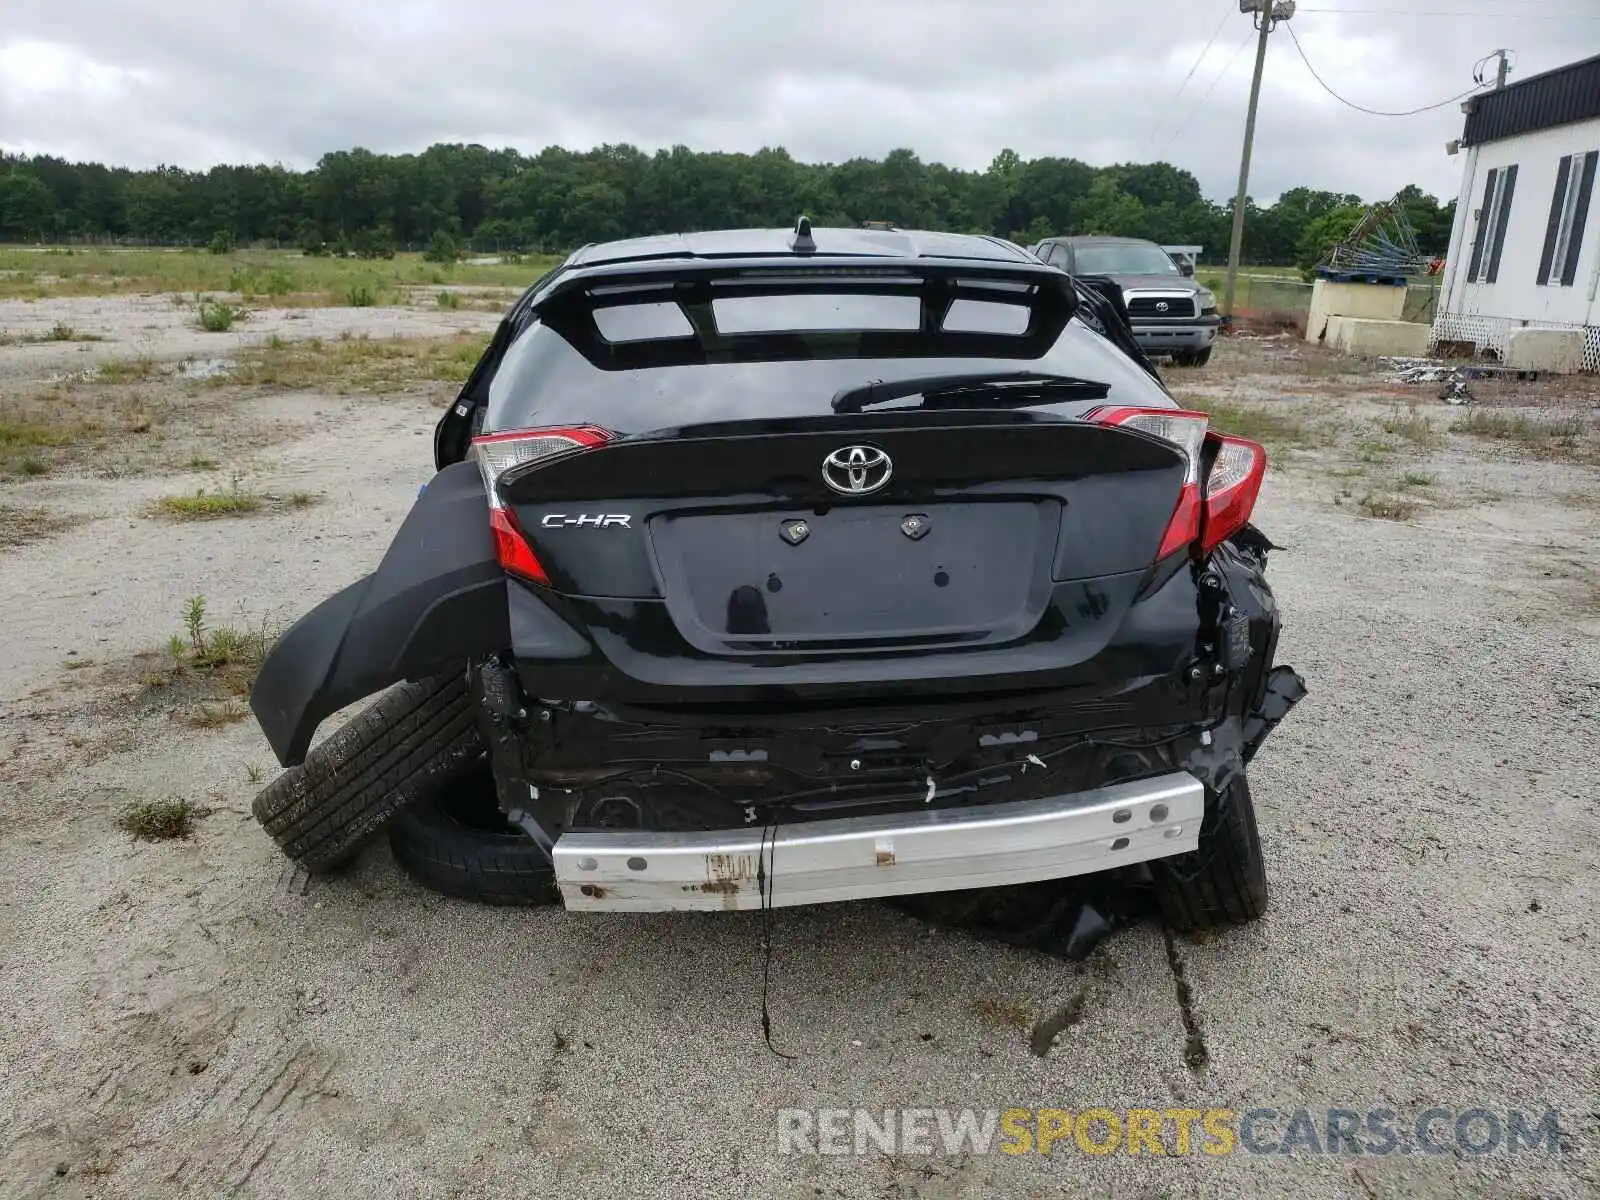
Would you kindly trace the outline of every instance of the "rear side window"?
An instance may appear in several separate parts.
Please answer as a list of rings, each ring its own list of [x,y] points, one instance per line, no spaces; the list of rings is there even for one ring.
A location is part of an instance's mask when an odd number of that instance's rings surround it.
[[[957,299],[951,305],[945,316],[942,327],[945,331],[1019,336],[1028,328],[1029,310],[1025,305],[966,299]]]
[[[668,302],[622,305],[595,308],[593,315],[600,336],[610,343],[667,340],[692,336],[693,330],[691,324],[679,305]]]

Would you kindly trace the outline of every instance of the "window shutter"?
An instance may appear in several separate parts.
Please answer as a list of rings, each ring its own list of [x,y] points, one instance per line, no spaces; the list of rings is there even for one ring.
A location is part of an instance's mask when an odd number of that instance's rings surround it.
[[[1477,218],[1472,254],[1467,279],[1468,283],[1477,281],[1485,249],[1485,237],[1490,207],[1493,199],[1497,177],[1499,172],[1497,168],[1488,171]]]
[[[1600,152],[1590,151],[1584,158],[1582,175],[1579,182],[1579,191],[1568,243],[1567,255],[1561,282],[1563,286],[1572,286],[1575,282],[1585,228]]]
[[[1560,227],[1569,177],[1573,163],[1573,156],[1566,156],[1560,160],[1543,249],[1538,269],[1537,284],[1542,285],[1548,284]]]
[[[1517,164],[1506,168],[1506,176],[1496,229],[1492,233],[1492,250],[1488,268],[1487,282],[1492,284],[1497,282],[1498,274],[1505,237],[1511,211],[1518,171]]]

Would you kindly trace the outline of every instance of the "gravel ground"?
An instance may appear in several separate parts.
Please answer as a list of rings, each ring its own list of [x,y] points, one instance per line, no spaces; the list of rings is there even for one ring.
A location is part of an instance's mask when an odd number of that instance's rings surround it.
[[[250,315],[227,332],[210,333],[197,328],[195,303],[172,295],[61,298],[41,301],[0,300],[0,335],[8,335],[15,345],[0,337],[0,385],[49,380],[96,367],[105,362],[149,356],[159,360],[221,358],[274,337],[289,340],[349,336],[392,337],[425,337],[460,332],[492,332],[501,314],[494,312],[413,307],[356,307],[252,308]],[[58,324],[92,341],[40,341]]]
[[[0,489],[7,504],[73,505],[92,520],[0,558],[0,1130],[0,1196],[807,1196],[1593,1196],[1600,1187],[1595,1150],[1600,970],[1594,939],[1600,715],[1600,614],[1594,471],[1443,446],[1411,456],[1439,476],[1440,498],[1403,523],[1363,517],[1325,449],[1300,453],[1269,475],[1257,522],[1280,545],[1269,571],[1287,617],[1280,654],[1305,675],[1311,694],[1271,738],[1252,770],[1274,900],[1255,926],[1172,945],[1151,925],[1119,931],[1081,965],[1016,951],[866,903],[780,911],[775,921],[770,1006],[775,1055],[762,1045],[760,920],[752,915],[597,917],[484,909],[426,894],[399,874],[381,843],[333,880],[297,878],[249,815],[249,767],[273,764],[254,722],[199,731],[130,696],[128,659],[177,631],[183,598],[203,592],[216,619],[291,617],[376,563],[427,470],[431,405],[385,402],[354,455],[321,432],[371,412],[371,401],[294,396],[249,400],[305,431],[269,451],[264,487],[319,486],[328,499],[307,509],[173,527],[137,515],[160,481],[47,478]],[[1232,1108],[1392,1110],[1402,1131],[1428,1108],[1559,1111],[1564,1152],[1349,1155],[1087,1155],[1065,1140],[1051,1154],[780,1155],[776,1109],[883,1108]],[[1177,376],[1194,400],[1275,396],[1359,423],[1395,401],[1369,381],[1332,388],[1293,373],[1274,348],[1228,344],[1210,373]],[[125,801],[174,793],[212,809],[183,842],[133,843],[113,821]],[[1066,1008],[1078,1016],[1042,1057],[1031,1048],[1034,1023]]]

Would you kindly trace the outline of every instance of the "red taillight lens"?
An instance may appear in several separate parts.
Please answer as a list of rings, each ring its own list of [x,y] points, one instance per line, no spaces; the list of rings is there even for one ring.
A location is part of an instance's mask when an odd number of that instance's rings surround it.
[[[1200,537],[1202,508],[1199,484],[1201,454],[1207,434],[1208,419],[1206,414],[1189,410],[1112,407],[1093,410],[1085,418],[1096,423],[1123,428],[1137,429],[1174,444],[1186,455],[1186,470],[1179,496],[1155,558],[1160,561],[1194,543]]]
[[[1201,553],[1208,553],[1229,536],[1239,530],[1250,518],[1262,484],[1266,467],[1266,452],[1260,444],[1246,439],[1211,433],[1207,439],[1219,446],[1206,481],[1200,547]]]
[[[498,561],[504,570],[544,586],[549,584],[548,576],[529,545],[510,510],[503,507],[490,507],[490,527]]]
[[[609,431],[594,426],[578,426],[510,431],[479,436],[472,441],[469,454],[479,465],[489,503],[491,532],[500,566],[509,573],[548,587],[549,578],[510,509],[503,503],[498,490],[499,479],[511,468],[579,450],[594,448],[614,437]]]

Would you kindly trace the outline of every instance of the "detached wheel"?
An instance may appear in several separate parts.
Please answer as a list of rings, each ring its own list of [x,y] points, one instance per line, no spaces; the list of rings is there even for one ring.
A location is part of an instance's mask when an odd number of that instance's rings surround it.
[[[1149,865],[1159,906],[1169,927],[1178,932],[1192,932],[1253,921],[1264,914],[1269,899],[1256,818],[1248,783],[1242,777],[1209,804],[1202,824],[1198,849],[1190,853],[1154,860]]]
[[[530,906],[559,903],[560,897],[553,870],[533,839],[507,820],[498,805],[493,778],[486,760],[477,767],[445,783],[418,785],[419,798],[398,816],[389,831],[390,846],[397,863],[410,876],[429,890],[461,899],[499,906]]]
[[[311,873],[327,872],[349,858],[419,793],[416,789],[450,773],[483,752],[463,671],[393,688],[308,753],[304,763],[286,771],[254,799],[254,816],[291,859]]]

